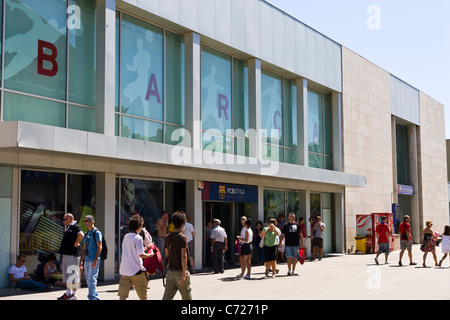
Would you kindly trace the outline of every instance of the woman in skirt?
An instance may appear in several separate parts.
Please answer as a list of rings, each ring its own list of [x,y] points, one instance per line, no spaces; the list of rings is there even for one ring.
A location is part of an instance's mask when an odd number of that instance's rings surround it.
[[[423,243],[422,241],[421,249],[424,253],[423,258],[423,267],[426,267],[426,259],[428,252],[432,252],[436,267],[437,266],[439,266],[435,250],[436,242],[437,238],[434,232],[431,228],[433,224],[432,221],[426,221],[426,227],[423,232],[424,234]]]

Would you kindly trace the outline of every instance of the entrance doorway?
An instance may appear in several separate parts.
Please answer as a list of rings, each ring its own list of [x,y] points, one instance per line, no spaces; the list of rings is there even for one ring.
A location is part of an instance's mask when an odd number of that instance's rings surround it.
[[[234,264],[234,236],[235,223],[234,214],[234,202],[217,202],[203,201],[203,219],[205,226],[208,222],[212,223],[213,219],[218,219],[221,221],[221,225],[225,230],[227,234],[228,238],[228,249],[225,254],[225,260],[228,265]],[[211,257],[210,247],[206,246],[207,241],[204,241],[203,246],[203,265],[206,265],[211,262],[210,255]]]

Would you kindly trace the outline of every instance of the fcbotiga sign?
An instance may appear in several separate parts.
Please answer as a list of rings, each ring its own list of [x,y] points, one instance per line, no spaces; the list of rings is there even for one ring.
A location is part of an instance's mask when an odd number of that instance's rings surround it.
[[[217,183],[204,182],[204,186],[202,192],[202,200],[211,201],[217,201],[240,202],[247,202],[254,203],[258,202],[258,188],[254,186],[238,185],[229,184]]]

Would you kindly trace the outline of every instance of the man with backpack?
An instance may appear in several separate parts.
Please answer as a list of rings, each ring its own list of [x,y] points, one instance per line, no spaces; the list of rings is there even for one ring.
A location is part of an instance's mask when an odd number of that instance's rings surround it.
[[[80,269],[84,268],[85,272],[85,277],[88,287],[88,300],[99,300],[97,289],[97,282],[100,264],[101,262],[101,255],[103,247],[103,236],[101,232],[94,226],[94,216],[87,215],[84,219],[84,223],[88,230],[85,235],[83,240],[84,246],[81,254],[80,265]]]

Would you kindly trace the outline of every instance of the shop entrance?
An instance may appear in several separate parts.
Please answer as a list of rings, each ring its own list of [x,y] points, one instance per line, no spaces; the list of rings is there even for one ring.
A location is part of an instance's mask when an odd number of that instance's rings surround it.
[[[228,249],[225,254],[225,260],[227,264],[234,264],[234,247],[233,238],[235,226],[234,211],[234,202],[217,202],[203,201],[203,219],[205,226],[208,222],[212,223],[213,219],[218,219],[221,221],[221,225],[227,233],[228,239]],[[204,241],[203,246],[203,265],[211,265],[211,256],[210,247],[207,241]]]

